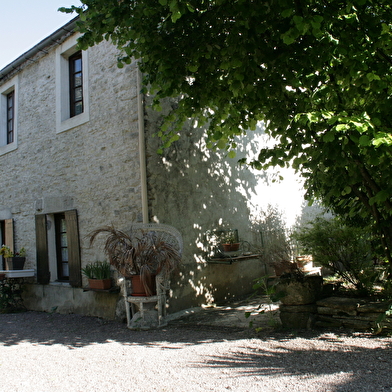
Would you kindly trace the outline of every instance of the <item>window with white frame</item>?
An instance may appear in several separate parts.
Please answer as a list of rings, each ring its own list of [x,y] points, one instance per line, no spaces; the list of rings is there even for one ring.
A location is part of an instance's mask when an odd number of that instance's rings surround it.
[[[0,156],[17,148],[17,129],[18,119],[17,115],[18,109],[18,77],[15,77],[10,80],[0,87]]]
[[[89,105],[88,82],[88,51],[78,51],[76,47],[78,35],[76,34],[67,40],[57,48],[56,53],[56,127],[57,133],[63,132],[85,123],[89,120]]]

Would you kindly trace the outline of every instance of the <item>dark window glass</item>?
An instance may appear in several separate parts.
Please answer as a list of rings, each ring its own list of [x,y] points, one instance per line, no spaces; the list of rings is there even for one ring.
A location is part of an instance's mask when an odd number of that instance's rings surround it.
[[[83,99],[82,60],[82,54],[80,51],[69,57],[69,68],[70,90],[70,117],[73,117],[79,114],[83,113]]]
[[[65,216],[64,214],[56,214],[55,217],[56,246],[57,262],[57,270],[58,280],[62,281],[69,280],[68,250],[67,233],[67,226]]]
[[[7,144],[13,143],[14,139],[14,117],[15,99],[15,95],[13,90],[12,92],[8,93],[7,96]]]

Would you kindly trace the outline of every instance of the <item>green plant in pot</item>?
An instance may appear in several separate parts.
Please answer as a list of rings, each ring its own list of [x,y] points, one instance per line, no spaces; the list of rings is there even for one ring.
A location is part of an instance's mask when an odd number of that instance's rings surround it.
[[[237,232],[229,230],[231,231],[225,232],[222,236],[221,241],[223,249],[226,252],[234,251],[238,251],[240,244],[236,235],[236,233]]]
[[[0,253],[4,258],[6,262],[8,270],[22,270],[24,267],[25,262],[26,258],[26,250],[23,246],[18,252],[13,252],[8,245],[3,245],[0,249]]]
[[[118,272],[125,277],[132,278],[133,295],[145,295],[150,296],[155,294],[155,289],[154,284],[156,275],[162,273],[167,276],[178,267],[181,261],[181,254],[174,246],[163,238],[159,233],[154,231],[132,230],[125,232],[117,229],[112,226],[105,226],[95,230],[90,233],[90,247],[98,235],[103,234],[107,235],[104,247],[104,250],[108,257],[111,265],[115,267]],[[136,282],[139,279],[144,292],[135,291]]]
[[[89,284],[90,289],[96,289],[105,290],[110,289],[111,285],[111,271],[110,264],[107,262],[95,261],[97,262],[87,264],[83,269],[82,267],[82,273],[88,278]]]

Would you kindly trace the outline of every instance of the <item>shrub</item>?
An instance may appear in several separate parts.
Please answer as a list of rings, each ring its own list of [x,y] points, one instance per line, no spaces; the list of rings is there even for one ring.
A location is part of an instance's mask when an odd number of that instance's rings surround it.
[[[346,282],[355,286],[356,290],[361,294],[371,294],[374,284],[380,275],[380,271],[375,268],[375,251],[372,245],[372,235],[364,229],[348,226],[341,223],[337,218],[333,219],[317,218],[310,225],[297,230],[293,235],[306,252],[312,255],[315,262],[331,270],[339,276]]]

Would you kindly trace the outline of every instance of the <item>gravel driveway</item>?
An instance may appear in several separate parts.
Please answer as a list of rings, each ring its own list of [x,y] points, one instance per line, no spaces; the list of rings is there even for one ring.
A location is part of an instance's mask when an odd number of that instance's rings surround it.
[[[87,392],[114,391],[235,391],[319,391],[392,391],[392,348],[390,338],[340,332],[315,331],[289,332],[264,331],[258,334],[248,329],[195,324],[195,320],[173,323],[161,330],[131,331],[122,323],[75,315],[66,315],[31,312],[14,314],[0,314],[0,391],[59,391]]]

